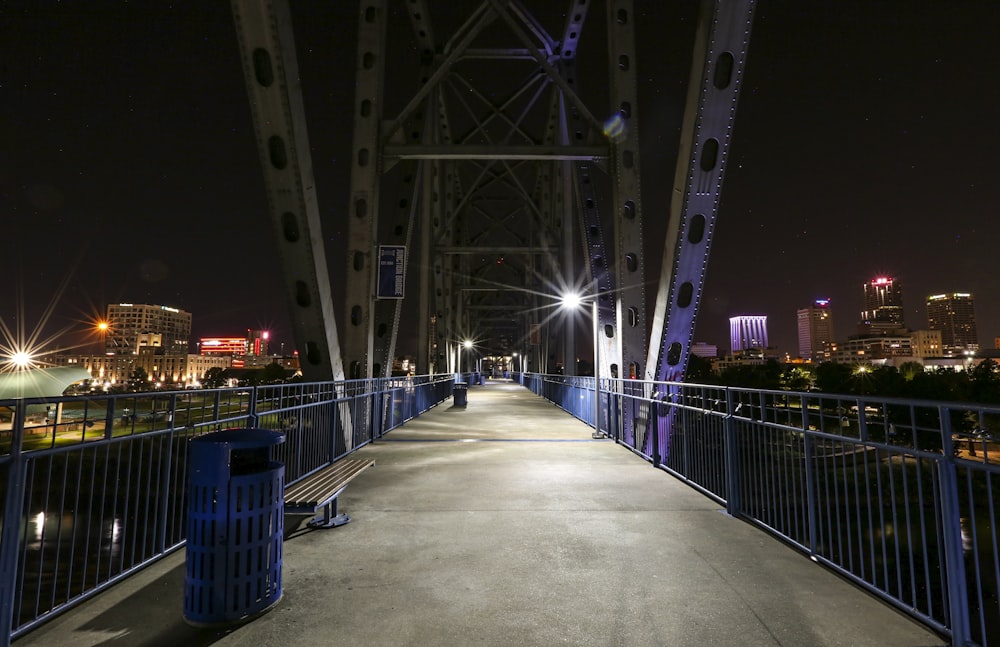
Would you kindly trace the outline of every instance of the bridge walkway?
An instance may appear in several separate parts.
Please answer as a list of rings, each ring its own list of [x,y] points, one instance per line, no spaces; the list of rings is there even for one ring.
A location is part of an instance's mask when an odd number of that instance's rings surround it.
[[[445,403],[358,452],[377,461],[341,497],[341,507],[354,521],[336,530],[309,530],[289,516],[283,566],[284,597],[273,609],[245,625],[225,630],[196,629],[183,621],[184,551],[180,551],[15,642],[16,647],[61,645],[224,646],[443,646],[496,645],[691,646],[695,645],[928,647],[945,643],[940,637],[749,524],[727,516],[717,504],[609,440],[592,440],[590,428],[514,383],[492,383],[470,389],[466,409]]]

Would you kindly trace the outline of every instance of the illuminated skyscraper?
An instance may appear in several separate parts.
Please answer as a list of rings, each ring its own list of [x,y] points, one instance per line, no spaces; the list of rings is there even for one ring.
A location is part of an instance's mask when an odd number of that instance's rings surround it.
[[[864,300],[865,308],[861,315],[861,324],[862,332],[869,333],[884,333],[897,330],[905,329],[903,302],[901,285],[896,279],[884,276],[875,278],[864,285]]]
[[[730,318],[731,350],[732,355],[749,351],[762,353],[768,346],[767,325],[767,317],[762,315],[744,315]]]
[[[929,330],[937,330],[941,332],[942,348],[947,355],[968,349],[975,350],[979,349],[973,295],[969,293],[950,293],[928,296],[927,301],[928,325]]]
[[[814,361],[822,361],[826,358],[827,346],[834,341],[834,335],[832,315],[829,299],[818,299],[811,306],[797,310],[799,350],[799,356],[805,359],[810,359]]]

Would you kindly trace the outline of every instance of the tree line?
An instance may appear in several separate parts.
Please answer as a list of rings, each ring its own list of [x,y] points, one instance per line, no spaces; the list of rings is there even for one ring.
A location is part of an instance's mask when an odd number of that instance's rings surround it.
[[[814,391],[850,395],[977,403],[982,404],[1000,404],[1000,375],[997,363],[987,359],[965,371],[958,371],[943,369],[928,371],[919,362],[907,362],[898,367],[886,366],[851,365],[828,362],[817,364],[784,364],[772,359],[761,365],[746,365],[730,367],[716,373],[707,359],[691,355],[685,381],[695,383],[769,390]]]

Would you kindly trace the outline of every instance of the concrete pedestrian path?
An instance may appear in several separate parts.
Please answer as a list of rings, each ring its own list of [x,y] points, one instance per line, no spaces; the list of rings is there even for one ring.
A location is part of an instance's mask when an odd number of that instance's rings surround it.
[[[827,646],[928,647],[945,644],[941,638],[751,525],[726,515],[717,504],[609,440],[592,440],[590,428],[514,383],[493,383],[469,389],[467,408],[456,408],[448,401],[357,453],[377,463],[354,481],[341,498],[341,507],[354,521],[335,530],[292,530],[286,539],[283,566],[284,597],[271,611],[244,625],[224,631],[193,629],[182,620],[183,550],[17,641],[17,647],[63,645],[224,646],[458,646],[475,645],[712,646]],[[287,517],[290,528],[301,518]]]

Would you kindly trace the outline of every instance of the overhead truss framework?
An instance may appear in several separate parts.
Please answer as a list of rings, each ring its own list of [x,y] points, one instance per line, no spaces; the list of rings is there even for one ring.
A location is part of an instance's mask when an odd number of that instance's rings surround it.
[[[643,247],[644,219],[640,183],[636,22],[633,0],[605,0],[595,12],[596,0],[537,1],[359,0],[347,254],[343,261],[346,295],[340,345],[330,308],[311,172],[288,10],[284,1],[233,0],[276,234],[285,243],[303,242],[304,254],[293,244],[283,255],[291,306],[315,315],[295,328],[296,342],[330,370],[313,375],[389,376],[399,335],[417,336],[418,372],[456,371],[459,343],[471,339],[482,354],[521,356],[531,370],[553,370],[560,359],[573,372],[573,325],[558,317],[558,296],[572,289],[597,299],[602,377],[678,379],[683,375],[702,289],[749,34],[754,0],[703,0],[659,285],[652,314],[648,314]],[[380,244],[406,247],[406,298],[375,298]],[[418,318],[415,330],[399,328],[404,306]],[[581,49],[588,57],[588,75],[576,73]],[[594,60],[603,64],[604,74],[594,74]],[[410,34],[402,44],[400,24]]]
[[[535,3],[535,7],[511,0],[486,0],[476,3],[414,1],[394,3],[361,0],[352,207],[344,352],[352,375],[386,374],[394,348],[379,347],[380,331],[392,330],[393,321],[372,296],[376,246],[401,233],[420,246],[409,256],[420,264],[419,321],[432,322],[421,335],[418,367],[436,371],[454,371],[454,346],[469,338],[486,354],[527,356],[533,370],[553,370],[560,358],[572,372],[573,349],[543,343],[557,337],[572,341],[572,330],[556,307],[559,297],[569,290],[590,291],[598,277],[606,372],[619,373],[623,355],[635,372],[646,356],[646,342],[635,98],[635,67],[621,62],[634,54],[632,1],[608,2],[590,40],[616,84],[612,104],[595,106],[587,97],[607,95],[606,88],[585,88],[576,73],[577,46],[582,45],[592,3],[588,0]],[[385,45],[378,37],[403,10],[408,14],[417,51]],[[422,206],[402,226],[391,212],[402,204]],[[411,194],[387,201],[386,194],[415,176]],[[609,206],[603,223],[597,205],[599,183]],[[613,262],[627,269],[620,285],[613,285]],[[616,246],[605,249],[603,230],[617,231]],[[610,136],[604,116],[611,114],[615,125]],[[624,320],[628,334],[617,334]],[[612,26],[601,34],[601,22]]]

